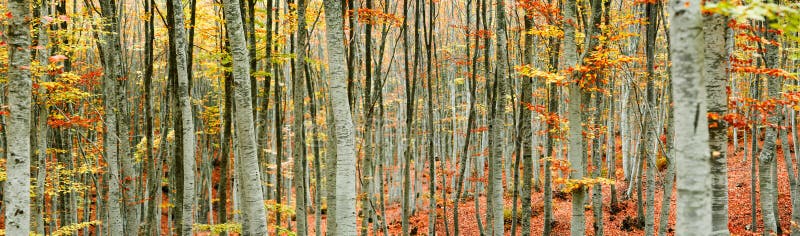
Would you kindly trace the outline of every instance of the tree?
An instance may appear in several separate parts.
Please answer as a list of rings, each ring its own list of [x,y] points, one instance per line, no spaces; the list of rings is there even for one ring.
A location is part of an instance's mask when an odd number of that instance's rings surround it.
[[[3,186],[3,205],[5,209],[5,229],[7,235],[28,235],[30,231],[30,170],[31,145],[30,141],[32,92],[30,41],[31,2],[27,0],[14,0],[8,2],[8,10],[11,17],[4,33],[8,42],[8,74],[9,88],[8,95],[9,117],[7,121],[7,162],[5,167],[7,171],[7,179]]]
[[[297,0],[297,12],[298,20],[297,39],[295,51],[297,57],[294,62],[292,89],[293,101],[294,106],[293,111],[294,116],[293,133],[293,150],[292,152],[294,161],[293,170],[293,180],[296,191],[295,210],[297,222],[296,231],[297,234],[303,236],[307,234],[307,226],[305,194],[305,180],[306,166],[305,148],[306,148],[304,135],[301,134],[304,132],[304,90],[302,83],[306,80],[305,76],[307,35],[305,18],[306,4],[306,0]]]
[[[233,164],[241,179],[243,208],[242,212],[243,222],[242,233],[248,235],[267,235],[266,219],[257,154],[253,117],[253,109],[251,101],[249,58],[243,27],[239,2],[234,0],[224,0],[223,4],[224,16],[227,23],[227,35],[230,42],[231,54],[233,61],[234,99],[236,108],[235,125],[238,140],[239,161]]]
[[[183,6],[181,0],[173,0],[171,3],[174,10],[174,25],[179,26],[174,29],[174,42],[171,46],[175,47],[176,56],[177,78],[177,98],[179,113],[181,138],[180,142],[182,159],[175,162],[181,164],[176,166],[181,179],[178,183],[179,191],[182,195],[176,196],[181,199],[177,201],[177,215],[181,222],[177,229],[177,234],[182,235],[193,235],[192,228],[194,224],[195,194],[195,147],[196,143],[192,111],[191,98],[189,92],[189,78],[187,62],[192,59],[187,57],[187,39],[185,27],[179,27],[185,24],[182,10]]]
[[[727,72],[726,62],[728,57],[726,45],[727,17],[721,14],[704,14],[703,27],[705,45],[704,52],[704,67],[707,78],[706,91],[706,99],[709,115],[709,141],[713,195],[712,204],[713,235],[729,235],[728,228],[728,177],[727,173],[728,123],[720,119],[727,112],[728,102],[726,88],[729,76]]]
[[[356,165],[353,124],[347,95],[346,78],[346,68],[341,62],[345,61],[344,55],[344,42],[343,38],[344,32],[342,19],[342,2],[334,0],[324,0],[325,17],[328,28],[326,35],[328,50],[328,58],[330,85],[330,99],[332,103],[336,129],[336,150],[337,154],[336,167],[336,211],[333,215],[336,219],[336,235],[356,235],[356,212],[355,169]]]
[[[582,179],[584,170],[583,165],[583,152],[582,117],[581,109],[582,103],[582,89],[579,83],[580,76],[570,77],[576,80],[569,84],[569,92],[568,115],[569,124],[568,145],[569,146],[568,159],[571,165],[569,177],[573,180],[578,180]],[[569,68],[577,66],[578,61],[577,48],[575,37],[575,22],[577,22],[576,13],[576,4],[574,0],[567,0],[564,4],[563,8],[564,20],[563,18],[564,36],[564,53],[565,65]],[[585,218],[584,213],[585,189],[582,187],[572,192],[572,209],[570,231],[572,236],[585,235]]]
[[[777,162],[775,161],[776,149],[776,142],[778,127],[771,125],[766,128],[762,149],[758,156],[758,175],[761,212],[765,235],[772,233],[781,234],[780,230],[776,204],[777,194],[777,190],[776,185],[772,182],[776,181],[777,176],[773,173],[777,167]],[[778,68],[778,45],[770,44],[764,44],[766,51],[764,58],[764,65],[768,68]],[[781,84],[780,77],[770,75],[767,79],[767,99],[780,99]],[[777,39],[776,33],[771,31],[775,29],[771,25],[778,22],[773,19],[766,22],[761,22],[762,26],[765,31],[765,39],[773,41]],[[777,112],[771,112],[768,116],[767,120],[768,124],[779,125],[782,118],[782,114]],[[759,77],[762,75],[755,75]],[[756,160],[750,160],[755,162]]]
[[[675,154],[678,198],[677,196],[677,212],[676,235],[709,235],[712,229],[711,220],[711,181],[710,177],[708,119],[696,119],[706,116],[705,85],[703,78],[703,69],[704,41],[702,35],[702,21],[701,4],[699,0],[670,1],[669,18],[670,26],[669,35],[671,44],[670,51],[672,64],[671,68],[674,104]]]
[[[119,79],[123,77],[122,70],[122,63],[120,51],[120,44],[118,18],[116,11],[116,4],[114,0],[102,0],[100,4],[104,20],[102,37],[103,67],[104,72],[103,85],[105,118],[104,159],[106,159],[108,170],[108,217],[109,235],[121,235],[125,232],[123,220],[121,200],[122,200],[120,186],[121,180],[119,166],[119,150],[121,139],[117,131],[117,127],[121,117],[119,91],[120,84]]]
[[[501,131],[504,129],[507,103],[508,89],[506,84],[508,79],[507,77],[508,63],[506,32],[506,20],[505,5],[504,1],[498,1],[496,4],[495,14],[496,20],[497,47],[496,54],[497,65],[495,69],[494,89],[492,113],[491,123],[489,128],[492,142],[491,151],[491,161],[489,165],[489,184],[487,200],[491,198],[491,202],[487,203],[489,209],[488,215],[491,216],[490,231],[490,235],[503,235],[503,227],[504,223],[503,216],[504,203],[503,199],[502,170],[504,156],[503,151],[504,144]]]

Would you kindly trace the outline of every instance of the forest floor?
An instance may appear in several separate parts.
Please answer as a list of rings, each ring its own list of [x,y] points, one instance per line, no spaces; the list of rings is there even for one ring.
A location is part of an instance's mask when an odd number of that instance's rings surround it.
[[[743,159],[745,153],[741,149],[733,155],[729,155],[728,161],[729,199],[729,229],[733,235],[759,235],[763,227],[760,214],[760,207],[756,206],[757,221],[756,232],[748,231],[751,227],[751,206],[750,161]],[[627,188],[622,181],[617,181],[617,188],[619,200],[619,209],[615,214],[611,214],[609,205],[610,199],[610,186],[603,186],[603,230],[606,235],[644,235],[643,228],[628,224],[637,216],[637,202],[635,190],[630,198],[623,199]],[[785,233],[790,229],[791,206],[789,192],[789,185],[780,145],[777,145],[777,153],[779,180],[779,204],[780,225]],[[553,235],[569,235],[571,212],[571,198],[566,194],[553,194],[564,196],[554,197],[553,210],[555,222],[553,229]],[[474,198],[469,198],[460,204],[459,223],[461,235],[480,235],[476,218]],[[543,200],[543,192],[534,191],[532,198],[533,214],[531,220],[532,235],[541,235],[544,221],[542,212]],[[429,227],[427,206],[420,206],[410,220],[412,232],[421,235],[426,235]],[[389,222],[389,235],[401,235],[401,227],[402,211],[400,204],[387,205],[387,218]],[[655,205],[655,232],[658,232],[658,228],[663,192],[663,176],[666,171],[662,171],[657,174]],[[585,214],[587,234],[594,235],[593,223],[594,221],[588,196]],[[675,213],[675,194],[673,193],[670,207],[668,235],[674,235]],[[438,235],[445,235],[445,221],[440,207],[435,226]],[[486,227],[486,200],[484,196],[479,196],[479,213],[483,226]],[[452,206],[447,207],[447,226],[451,234],[453,233],[453,217]],[[313,236],[314,228],[314,218],[312,213],[309,219],[309,233]],[[505,209],[511,209],[511,194],[505,194]],[[510,224],[508,220],[505,225],[506,235],[510,235]],[[323,215],[322,225],[325,225],[325,215]],[[622,173],[618,173],[618,180],[622,178]],[[733,153],[732,147],[728,153]]]

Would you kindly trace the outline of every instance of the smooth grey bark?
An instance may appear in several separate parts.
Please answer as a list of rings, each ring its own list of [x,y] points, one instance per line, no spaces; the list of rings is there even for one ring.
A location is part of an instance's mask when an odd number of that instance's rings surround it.
[[[296,234],[302,236],[307,235],[306,199],[304,196],[306,191],[305,186],[306,159],[304,150],[306,146],[304,135],[300,135],[304,132],[304,92],[303,83],[306,79],[305,76],[307,35],[305,15],[306,9],[306,0],[297,0],[297,7],[298,26],[297,35],[297,40],[294,45],[296,46],[294,50],[296,55],[293,67],[292,91],[294,123],[292,127],[293,135],[292,153],[294,162],[292,179],[295,186],[296,197],[295,201],[296,227]]]
[[[426,36],[426,50],[427,54],[426,67],[427,74],[426,75],[428,81],[426,90],[427,94],[426,98],[427,102],[426,107],[426,124],[428,131],[426,139],[427,145],[427,153],[429,174],[428,178],[429,197],[429,217],[428,225],[429,235],[435,235],[436,231],[436,214],[437,216],[435,194],[436,184],[435,165],[436,159],[434,156],[434,139],[436,136],[436,129],[433,121],[435,113],[433,111],[434,101],[433,92],[436,88],[433,83],[437,77],[433,75],[433,64],[435,59],[433,54],[435,50],[434,47],[434,36],[435,26],[434,22],[436,14],[435,7],[435,2],[431,1],[429,5],[428,27],[424,29]]]
[[[767,126],[764,138],[763,145],[758,157],[758,175],[761,213],[764,226],[764,235],[768,235],[772,233],[778,233],[778,223],[776,217],[775,201],[777,193],[777,190],[773,184],[773,180],[775,177],[772,172],[775,167],[777,128],[774,126]],[[764,60],[766,68],[777,68],[778,46],[770,44],[765,44],[766,50]],[[772,75],[767,78],[767,99],[779,99],[779,94],[781,87],[781,81]],[[768,114],[767,122],[778,126],[783,114],[778,113]],[[773,33],[767,32],[765,36],[766,40],[776,40],[777,36]],[[769,23],[775,23],[771,19]],[[769,28],[765,22],[765,27]]]
[[[403,149],[403,167],[402,171],[403,175],[402,188],[402,217],[401,221],[402,235],[407,236],[410,232],[410,227],[409,220],[411,216],[412,201],[411,196],[411,179],[410,175],[411,169],[411,165],[413,154],[410,145],[413,140],[412,129],[414,113],[414,94],[416,86],[416,70],[418,50],[414,51],[414,63],[413,70],[410,71],[409,61],[408,18],[409,0],[403,0],[403,13],[404,17],[403,26],[403,36],[405,84],[406,99],[405,130],[405,138],[406,148]],[[418,34],[418,9],[415,9],[415,43],[417,42]],[[413,71],[414,75],[410,75]]]
[[[103,86],[105,117],[105,124],[106,134],[104,138],[105,159],[107,163],[108,170],[107,174],[108,190],[108,220],[109,234],[114,236],[123,235],[125,231],[124,227],[122,211],[122,195],[120,187],[121,182],[119,166],[119,146],[120,138],[117,131],[120,115],[118,87],[121,86],[118,79],[123,77],[121,71],[122,66],[121,61],[119,29],[116,8],[116,4],[114,0],[101,0],[100,5],[105,23],[103,28],[102,39],[102,45],[104,71]]]
[[[155,25],[153,12],[155,4],[153,0],[144,0],[145,11],[149,18],[145,26],[146,35],[145,38],[145,71],[143,80],[144,94],[145,126],[146,152],[148,163],[147,169],[148,193],[148,202],[147,217],[145,219],[143,232],[153,235],[161,235],[161,226],[160,228],[161,216],[160,212],[161,194],[161,183],[163,175],[161,159],[156,156],[153,151],[154,146],[153,125],[153,97],[152,90],[153,68],[153,57],[154,25]],[[162,152],[166,144],[161,141],[160,148]],[[162,128],[162,137],[164,132]]]
[[[524,77],[522,83],[522,87],[520,111],[520,128],[518,132],[519,148],[517,152],[521,153],[523,161],[523,176],[521,192],[521,205],[522,209],[521,222],[521,236],[529,236],[531,232],[530,218],[532,214],[531,205],[531,191],[533,187],[532,179],[535,174],[533,166],[534,166],[532,151],[532,144],[531,121],[532,111],[525,106],[532,105],[532,101],[531,86],[533,77]],[[534,55],[534,43],[532,34],[525,34],[524,51],[524,55],[523,62],[527,65],[532,67],[535,60]],[[524,26],[526,31],[532,30],[534,26],[533,16],[534,10],[525,10]]]
[[[34,222],[31,224],[35,226],[35,233],[45,235],[45,229],[44,216],[46,212],[45,205],[45,197],[44,199],[46,180],[47,136],[50,129],[47,123],[49,112],[49,106],[46,102],[47,94],[47,89],[42,85],[38,90],[39,95],[37,103],[36,130],[36,134],[35,145],[36,163],[33,169],[36,170],[36,183],[35,190],[36,196],[32,204],[32,217]],[[37,59],[41,66],[47,67],[49,62],[48,58],[50,51],[47,47],[49,40],[49,31],[43,25],[45,24],[40,24],[38,35],[38,45],[45,47],[38,50]],[[50,7],[48,0],[42,0],[37,7],[40,16],[48,16]],[[39,82],[48,82],[50,79],[50,75],[44,74],[39,78]]]
[[[711,231],[711,183],[708,142],[709,138],[707,119],[700,119],[706,116],[706,109],[705,82],[703,78],[703,68],[704,42],[702,30],[701,0],[670,0],[669,5],[669,18],[670,28],[669,35],[671,44],[670,49],[671,68],[674,104],[675,155],[678,198],[677,207],[676,235],[709,235]]]
[[[728,17],[720,14],[704,14],[703,27],[704,39],[706,44],[704,57],[706,81],[706,100],[708,107],[708,112],[716,115],[709,118],[709,144],[711,159],[712,191],[712,235],[729,235],[728,226],[728,191],[727,158],[728,139],[727,134],[727,122],[723,121],[721,117],[727,113],[728,102],[726,90],[728,84],[726,34]],[[709,3],[718,1],[708,1]]]
[[[175,27],[174,32],[174,43],[176,56],[177,82],[177,100],[181,125],[180,127],[181,137],[180,143],[175,145],[181,145],[181,160],[176,160],[176,162],[180,161],[182,171],[178,171],[181,175],[175,177],[180,179],[182,190],[182,195],[177,197],[182,198],[176,205],[177,215],[180,220],[180,224],[177,228],[178,235],[193,235],[192,228],[194,223],[195,195],[195,142],[196,142],[192,112],[191,98],[189,92],[189,79],[187,64],[188,60],[192,60],[187,55],[187,39],[185,27]],[[171,0],[174,11],[174,24],[180,26],[184,25],[183,6],[181,0]]]
[[[571,165],[570,174],[569,178],[573,180],[579,180],[583,178],[583,152],[582,117],[581,108],[582,92],[578,80],[569,82],[568,121],[569,119],[568,147],[569,145],[568,160]],[[578,61],[577,48],[575,36],[576,30],[573,24],[577,23],[576,12],[576,2],[573,0],[566,0],[563,12],[564,20],[564,52],[565,66],[569,68],[576,66]],[[570,234],[573,236],[585,235],[585,220],[584,211],[585,189],[582,187],[572,192],[572,205],[570,229]],[[574,77],[570,76],[570,79],[581,79]]]
[[[326,143],[326,192],[327,209],[326,214],[327,218],[326,225],[326,235],[331,236],[336,235],[336,217],[331,216],[336,212],[336,171],[337,155],[336,150],[337,146],[336,133],[336,126],[334,117],[331,111],[333,110],[333,105],[329,97],[326,102],[327,106],[326,119],[326,124],[328,127],[327,134],[329,138]],[[330,91],[330,87],[328,85],[328,91]]]
[[[261,185],[261,178],[258,163],[253,116],[249,73],[249,56],[242,23],[239,1],[233,0],[223,0],[224,17],[227,24],[227,35],[230,42],[231,54],[233,59],[234,99],[236,108],[235,123],[238,153],[239,157],[235,163],[235,168],[239,174],[241,187],[242,208],[241,208],[243,220],[241,232],[245,235],[267,235],[266,216]]]
[[[6,163],[7,179],[3,185],[3,206],[5,210],[5,231],[7,235],[28,235],[30,231],[30,219],[31,215],[30,198],[30,156],[31,140],[30,133],[31,125],[32,81],[30,68],[31,64],[31,57],[30,50],[31,42],[30,23],[31,19],[30,0],[12,0],[7,3],[8,11],[11,15],[4,33],[7,41],[8,55],[8,97],[9,115],[7,119],[6,141],[7,149]]]
[[[656,153],[656,138],[655,130],[661,127],[655,125],[656,111],[657,104],[654,85],[655,75],[654,65],[655,61],[655,42],[658,31],[660,3],[648,3],[645,8],[645,14],[648,21],[645,34],[646,34],[645,48],[647,79],[646,102],[642,114],[643,121],[642,124],[642,130],[645,134],[645,138],[642,144],[645,152],[643,158],[645,158],[647,166],[646,173],[646,198],[644,202],[646,206],[644,218],[645,235],[649,236],[654,235],[655,219],[655,189]],[[641,195],[641,189],[637,192]],[[639,201],[644,200],[640,198]]]
[[[355,235],[357,230],[356,225],[356,181],[355,176],[356,164],[353,123],[347,98],[346,75],[346,68],[341,62],[345,61],[344,55],[344,34],[341,1],[331,0],[324,0],[325,17],[328,28],[326,32],[328,56],[330,92],[330,98],[333,105],[333,112],[336,128],[337,153],[336,168],[336,211],[333,215],[336,219],[336,235]]]
[[[506,13],[504,1],[497,1],[495,10],[497,42],[495,74],[493,104],[491,122],[489,127],[489,131],[491,136],[491,157],[489,167],[489,186],[487,200],[492,199],[486,204],[490,211],[486,213],[491,216],[489,235],[499,236],[504,234],[503,225],[504,225],[503,214],[504,205],[503,196],[503,154],[504,142],[502,132],[505,126],[505,118],[508,113],[507,108],[508,87],[507,83],[508,57],[506,33]]]

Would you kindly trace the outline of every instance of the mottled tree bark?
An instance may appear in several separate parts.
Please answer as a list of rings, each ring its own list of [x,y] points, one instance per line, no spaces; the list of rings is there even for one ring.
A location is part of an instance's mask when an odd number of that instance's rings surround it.
[[[706,44],[704,57],[706,81],[706,100],[708,107],[708,112],[715,115],[709,117],[709,144],[711,159],[712,191],[712,213],[713,235],[729,235],[728,226],[728,191],[727,158],[728,139],[727,134],[727,123],[720,118],[727,112],[728,102],[726,88],[728,83],[726,35],[727,25],[727,17],[720,14],[705,14],[703,21],[704,40]]]
[[[257,154],[257,147],[255,139],[251,93],[249,75],[249,57],[243,27],[239,2],[234,0],[223,0],[224,15],[227,25],[227,34],[230,44],[233,61],[234,96],[236,108],[235,123],[238,153],[239,157],[235,165],[242,187],[242,215],[243,219],[242,230],[243,235],[267,235],[266,219]]]
[[[30,29],[31,13],[30,6],[31,2],[27,0],[12,0],[7,3],[8,11],[11,15],[4,32],[7,41],[8,55],[8,95],[9,116],[6,120],[7,124],[6,136],[7,140],[6,166],[7,178],[3,185],[3,206],[5,210],[5,234],[10,235],[28,235],[30,231],[30,219],[31,215],[30,198],[30,154],[31,143],[30,130],[31,124],[32,82],[30,68],[31,64],[30,43],[31,36]]]
[[[669,5],[669,21],[671,26],[669,34],[671,45],[670,50],[672,63],[671,68],[674,104],[675,154],[678,198],[677,203],[677,214],[676,235],[709,235],[711,231],[711,182],[709,156],[710,152],[708,143],[709,137],[707,119],[702,119],[707,113],[706,108],[705,83],[703,79],[703,66],[704,44],[702,29],[701,0],[670,0]]]
[[[355,235],[357,231],[356,224],[356,187],[355,172],[356,162],[354,140],[355,134],[347,96],[346,79],[346,68],[341,62],[345,61],[344,55],[344,34],[341,1],[331,0],[324,0],[325,17],[328,28],[326,32],[327,44],[331,99],[336,128],[337,153],[336,170],[336,211],[333,215],[336,219],[336,235]]]

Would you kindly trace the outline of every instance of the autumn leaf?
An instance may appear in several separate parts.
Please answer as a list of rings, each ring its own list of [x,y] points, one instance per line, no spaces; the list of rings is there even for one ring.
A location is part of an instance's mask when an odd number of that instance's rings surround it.
[[[66,56],[62,55],[58,54],[60,55],[55,55],[48,58],[48,61],[51,63],[57,63],[65,60],[68,59]]]

